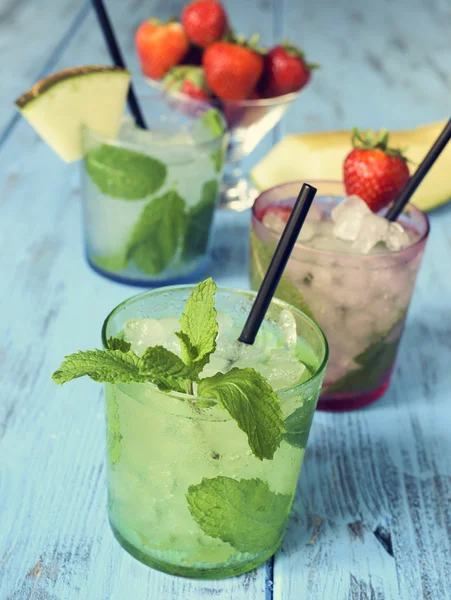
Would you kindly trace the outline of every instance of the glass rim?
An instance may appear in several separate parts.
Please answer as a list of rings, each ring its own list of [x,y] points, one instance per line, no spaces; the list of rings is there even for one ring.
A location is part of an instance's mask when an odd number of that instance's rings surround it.
[[[422,219],[424,226],[424,232],[420,234],[419,238],[405,248],[398,250],[388,250],[374,254],[335,252],[328,250],[322,250],[310,247],[296,240],[295,247],[303,251],[323,256],[332,257],[342,257],[363,259],[367,260],[380,259],[383,257],[394,256],[398,257],[408,253],[413,249],[422,244],[428,237],[430,230],[430,223],[428,215],[423,211],[411,203],[407,203],[407,208]],[[257,203],[264,198],[266,194],[285,187],[295,185],[295,183],[299,190],[304,182],[303,180],[292,180],[287,182],[281,183],[266,189],[259,193],[253,204],[251,211],[252,217],[272,236],[278,241],[280,238],[281,234],[267,226],[263,222],[258,216],[256,210]],[[308,183],[315,187],[322,184],[343,185],[343,181],[328,179],[322,180],[309,180]],[[283,199],[279,199],[278,202],[283,201]]]
[[[223,100],[219,99],[211,103],[202,101],[197,101],[197,102],[218,108],[222,105],[233,107],[255,107],[276,106],[279,104],[284,104],[292,101],[298,97],[302,90],[297,91],[274,97],[268,98],[237,100]],[[147,84],[153,89],[161,91],[168,95],[183,97],[187,97],[179,92],[172,92],[169,90],[165,90],[159,81],[148,77],[144,77]]]
[[[170,142],[168,145],[167,141],[153,140],[146,142],[124,140],[119,137],[113,138],[96,132],[85,125],[82,126],[82,137],[88,135],[98,142],[117,147],[122,147],[129,150],[144,152],[146,149],[154,147],[163,148],[169,148],[174,147],[178,149],[208,149],[221,143],[228,134],[228,126],[222,111],[218,110],[221,116],[223,128],[223,132],[204,141],[200,142],[187,143],[181,142]],[[211,109],[212,107],[201,101],[192,101],[207,106]],[[147,131],[155,130],[164,132],[164,130],[153,127]],[[134,126],[136,126],[135,120],[131,117]],[[126,115],[124,114],[121,121],[121,125]],[[119,128],[118,135],[121,133]]]
[[[318,333],[324,347],[324,355],[320,364],[310,378],[288,389],[275,392],[279,397],[288,394],[304,389],[324,373],[326,368],[329,356],[329,346],[325,334],[316,322],[304,313],[295,307],[277,298],[273,298],[270,302],[276,304],[295,313],[311,326]],[[104,320],[101,331],[101,340],[104,348],[108,350],[107,339],[107,328],[110,321],[122,308],[130,302],[156,294],[160,294],[180,290],[193,290],[196,284],[182,284],[155,288],[138,293],[128,298],[113,308]],[[145,385],[146,387],[182,400],[206,400],[206,398],[192,394],[173,391],[167,392],[161,392],[157,386],[151,382],[137,383],[137,385]],[[220,292],[232,294],[244,294],[255,298],[257,292],[250,290],[243,290],[231,288],[217,287],[216,292]],[[217,400],[213,398],[211,400]]]

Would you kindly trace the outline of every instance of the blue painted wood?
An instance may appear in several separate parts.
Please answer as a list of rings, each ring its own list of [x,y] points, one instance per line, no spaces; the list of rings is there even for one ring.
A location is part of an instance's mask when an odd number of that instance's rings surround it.
[[[225,600],[408,599],[447,600],[451,578],[451,442],[450,309],[451,285],[447,267],[451,253],[451,205],[432,214],[432,231],[407,323],[393,384],[386,396],[367,410],[339,415],[317,413],[288,532],[274,565],[233,580],[205,583],[175,578],[150,570],[128,556],[113,539],[106,520],[103,451],[104,420],[101,391],[93,382],[80,380],[60,390],[48,378],[65,353],[98,345],[101,321],[113,306],[137,290],[101,279],[87,267],[82,257],[79,176],[77,166],[62,164],[23,121],[18,121],[0,147],[0,248],[2,279],[0,299],[0,378],[0,600],[120,600],[131,598],[156,600],[220,598]],[[447,35],[451,17],[448,3],[397,0],[363,8],[357,0],[313,4],[289,0],[257,0],[247,3],[231,0],[226,4],[243,34],[260,29],[266,42],[287,33],[325,66],[286,117],[282,131],[291,132],[361,124],[406,126],[445,116],[448,108],[450,49]],[[8,103],[42,71],[87,63],[109,61],[93,15],[80,2],[46,2],[52,25],[51,37],[37,5],[23,0],[0,14],[0,40],[8,39],[9,56],[17,56],[15,75],[5,79],[6,96],[1,96],[0,130],[14,113]],[[221,285],[247,287],[248,214],[218,213],[212,274]],[[162,17],[179,12],[180,2],[109,1],[108,5],[131,67],[138,73],[131,32],[150,11]],[[11,31],[11,20],[31,40],[28,46]],[[257,159],[274,138],[273,133],[251,157]],[[0,52],[0,67],[5,73],[5,54]]]

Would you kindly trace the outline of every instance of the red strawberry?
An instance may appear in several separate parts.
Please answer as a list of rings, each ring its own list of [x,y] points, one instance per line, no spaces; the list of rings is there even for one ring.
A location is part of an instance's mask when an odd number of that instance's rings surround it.
[[[304,87],[309,81],[311,77],[311,71],[318,66],[306,62],[303,52],[298,49],[287,42],[287,43],[272,48],[265,57],[265,63],[264,72],[260,88],[265,97],[274,97],[298,91]]]
[[[362,135],[355,127],[352,137],[353,150],[348,154],[344,162],[344,180],[347,195],[356,195],[360,197],[366,202],[373,212],[377,212],[392,202],[397,196],[409,179],[409,168],[401,150],[388,147],[389,132],[383,129],[378,137],[371,130]]]
[[[173,92],[180,92],[197,100],[208,100],[211,98],[205,79],[204,71],[202,67],[186,66],[185,65],[172,68],[164,79],[164,88]]]
[[[182,12],[181,21],[191,42],[205,49],[214,42],[222,38],[227,29],[228,23],[227,15],[222,5],[215,0],[196,0],[186,6]]]
[[[224,42],[216,42],[207,48],[203,56],[203,64],[208,85],[213,92],[220,98],[224,100],[243,100],[249,98],[254,90],[263,70],[263,56],[251,46],[239,43],[222,41]]]
[[[138,28],[135,37],[135,42],[139,59],[143,73],[148,77],[155,79],[161,79],[169,70],[172,67],[180,62],[188,51],[189,43],[183,28],[180,24],[172,22],[163,24],[156,20],[150,20],[141,24]]]

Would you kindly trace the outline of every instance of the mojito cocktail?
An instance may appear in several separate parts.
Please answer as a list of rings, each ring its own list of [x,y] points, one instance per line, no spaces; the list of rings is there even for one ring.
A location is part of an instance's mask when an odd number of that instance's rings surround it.
[[[153,285],[190,280],[204,271],[208,262],[212,221],[217,202],[225,149],[224,130],[225,125],[219,112],[193,102],[184,104],[184,108],[192,108],[193,114],[174,111],[160,100],[159,118],[149,131],[139,129],[129,120],[124,121],[116,139],[107,139],[87,129],[83,132],[85,153],[83,165],[84,193],[84,224],[87,258],[92,267],[101,273],[119,281],[141,285]]]
[[[318,323],[324,331],[330,347],[330,358],[318,407],[327,410],[343,410],[357,408],[373,401],[382,395],[388,387],[394,367],[397,351],[429,229],[427,217],[419,210],[409,205],[396,224],[391,224],[370,212],[363,202],[354,197],[342,204],[345,193],[343,184],[336,182],[312,182],[318,192],[275,295],[301,309]],[[251,239],[251,282],[254,289],[259,287],[289,214],[300,185],[295,182],[282,185],[264,192],[257,200],[253,208]],[[354,234],[356,229],[361,227],[364,218],[365,224],[357,239]]]
[[[145,292],[119,305],[105,321],[102,334],[104,349],[82,352],[68,357],[53,377],[58,384],[83,375],[106,383],[108,490],[109,518],[114,534],[125,549],[146,564],[171,574],[200,578],[222,578],[249,571],[273,555],[282,541],[296,486],[327,360],[327,344],[321,330],[306,316],[281,301],[273,301],[253,346],[237,341],[255,296],[252,292],[217,290],[209,279],[194,288],[181,286]]]

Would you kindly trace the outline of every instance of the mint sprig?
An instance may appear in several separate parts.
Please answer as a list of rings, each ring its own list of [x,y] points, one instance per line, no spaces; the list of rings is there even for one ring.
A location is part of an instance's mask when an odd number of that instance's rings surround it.
[[[247,435],[250,448],[256,457],[262,459],[272,459],[283,438],[285,432],[279,398],[272,388],[262,376],[252,368],[239,369],[235,367],[225,374],[219,373],[211,377],[201,380],[198,387],[198,395],[207,398],[216,398],[221,406],[235,419],[240,429]]]
[[[123,352],[120,350],[96,350],[81,351],[65,357],[65,361],[61,365],[59,369],[53,373],[52,378],[54,382],[61,385],[76,378],[87,375],[92,379],[98,382],[117,383],[121,383],[142,382],[146,381],[145,377],[139,373],[139,357],[132,351]]]
[[[58,385],[86,375],[98,382],[117,383],[154,383],[162,392],[194,393],[194,384],[198,384],[196,405],[200,408],[209,408],[216,405],[227,411],[247,437],[252,452],[259,459],[272,459],[284,436],[288,443],[299,442],[300,432],[297,420],[286,420],[285,426],[278,396],[263,376],[252,368],[234,368],[224,374],[220,372],[211,377],[200,380],[199,375],[215,350],[218,331],[217,313],[214,304],[216,285],[210,278],[196,286],[189,298],[180,320],[182,330],[176,333],[180,341],[182,358],[161,346],[148,347],[140,359],[131,349],[131,344],[125,340],[112,337],[108,340],[107,349],[102,350],[82,351],[68,356],[52,377]]]
[[[184,393],[190,390],[192,381],[197,381],[197,374],[177,356],[162,346],[149,347],[140,359],[131,349],[128,342],[111,337],[108,342],[109,349],[104,350],[82,351],[68,356],[57,371],[53,374],[52,378],[56,383],[61,385],[73,379],[87,375],[92,379],[98,382],[114,383],[153,382],[162,392],[174,391]]]
[[[158,386],[161,391],[176,391],[184,393],[188,392],[190,387],[190,382],[198,380],[197,374],[176,355],[162,346],[157,346],[153,347],[148,347],[144,353],[139,363],[139,369],[140,373]]]
[[[247,479],[235,480],[229,477],[219,476],[211,479],[203,478],[200,484],[189,486],[186,496],[190,512],[205,534],[229,543],[237,550],[243,552],[248,552],[250,547],[256,553],[271,549],[277,546],[283,536],[291,504],[291,496],[272,492],[267,483],[259,479]]]
[[[176,333],[180,340],[183,361],[197,373],[201,372],[205,365],[209,362],[210,356],[216,349],[216,340],[218,333],[217,313],[214,304],[214,297],[216,290],[216,285],[210,277],[196,286],[189,298],[180,320],[181,326],[181,331]]]
[[[108,339],[107,344],[108,348],[112,350],[119,350],[122,352],[126,352],[130,350],[131,348],[131,343],[127,342],[124,339],[116,338],[112,336]]]

